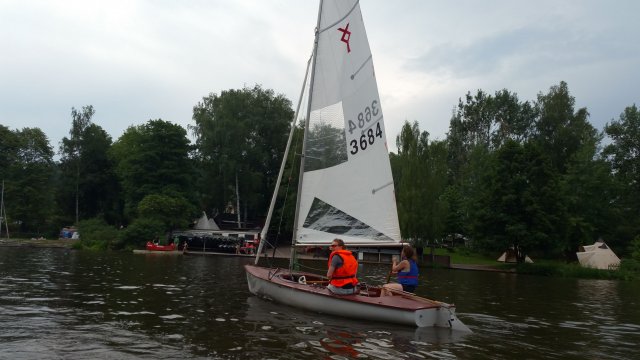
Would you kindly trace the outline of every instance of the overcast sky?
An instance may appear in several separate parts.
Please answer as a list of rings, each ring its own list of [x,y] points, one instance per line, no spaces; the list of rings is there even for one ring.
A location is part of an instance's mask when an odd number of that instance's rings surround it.
[[[207,94],[258,84],[286,95],[295,105],[312,45],[317,15],[317,0],[260,0],[250,1],[184,0],[180,1],[0,0],[0,123],[12,129],[39,127],[47,134],[55,151],[71,125],[71,109],[93,104],[96,112],[93,119],[116,140],[128,126],[160,118],[186,127],[192,123],[192,108]],[[434,138],[444,139],[453,109],[466,92],[481,89],[490,94],[502,89],[518,93],[520,100],[535,100],[536,95],[565,80],[579,107],[588,107],[591,124],[600,129],[634,103],[640,105],[639,0],[499,1],[361,0],[361,8],[372,51],[390,147],[395,151],[395,139],[405,121],[415,121]]]

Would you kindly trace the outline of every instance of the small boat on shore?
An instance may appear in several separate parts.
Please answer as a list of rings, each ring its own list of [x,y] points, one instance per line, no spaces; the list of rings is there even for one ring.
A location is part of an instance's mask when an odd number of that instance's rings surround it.
[[[179,255],[184,255],[184,253],[185,252],[176,250],[177,251],[158,251],[146,250],[134,249],[133,252],[135,254],[143,254],[160,255],[164,256],[166,255],[170,256]]]
[[[146,250],[151,251],[175,251],[177,246],[173,243],[172,243],[168,245],[159,245],[159,244],[148,241],[146,244]]]
[[[172,255],[181,255],[185,252],[177,249],[175,242],[168,245],[160,245],[150,241],[146,245],[146,249],[142,250],[136,249],[132,251],[136,254],[151,254]]]

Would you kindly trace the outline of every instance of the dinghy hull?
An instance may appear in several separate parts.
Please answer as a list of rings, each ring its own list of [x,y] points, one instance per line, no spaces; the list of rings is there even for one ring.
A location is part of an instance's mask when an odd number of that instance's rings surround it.
[[[249,289],[252,294],[284,304],[303,309],[336,316],[398,324],[419,327],[439,327],[468,332],[471,331],[455,315],[455,306],[411,295],[379,296],[379,292],[371,291],[363,287],[358,295],[334,295],[324,286],[309,284],[301,284],[294,280],[303,276],[307,279],[319,279],[318,275],[301,272],[291,273],[284,269],[270,269],[252,265],[245,265]]]

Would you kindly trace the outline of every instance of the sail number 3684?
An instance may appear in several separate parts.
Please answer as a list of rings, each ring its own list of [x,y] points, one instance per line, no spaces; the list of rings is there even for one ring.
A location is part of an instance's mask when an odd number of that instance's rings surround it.
[[[349,142],[350,148],[350,153],[355,156],[359,151],[363,151],[375,143],[376,138],[382,138],[383,136],[382,130],[380,122],[376,122],[375,129],[372,126],[365,131],[364,130],[359,138],[353,139]],[[378,100],[373,100],[370,106],[365,107],[364,111],[360,112],[357,117],[357,123],[352,120],[348,120],[349,134],[353,134],[353,130],[362,129],[368,126],[372,119],[379,114]]]

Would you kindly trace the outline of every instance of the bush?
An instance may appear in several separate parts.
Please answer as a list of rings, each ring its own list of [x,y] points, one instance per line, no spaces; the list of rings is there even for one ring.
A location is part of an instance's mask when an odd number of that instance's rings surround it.
[[[95,218],[91,219],[85,220],[79,222],[78,229],[80,236],[80,244],[82,248],[85,248],[99,250],[111,249],[114,243],[116,242],[118,234],[116,229],[108,224],[101,218]]]
[[[637,235],[631,242],[630,246],[629,246],[631,254],[632,259],[638,262],[640,262],[640,235]]]
[[[560,265],[551,264],[529,263],[522,263],[516,265],[516,270],[518,274],[540,275],[543,276],[553,276],[558,274],[559,272]]]
[[[640,277],[640,261],[633,259],[622,259],[620,265],[619,270],[618,270],[622,277],[626,280],[634,280]]]
[[[165,227],[162,221],[154,219],[144,218],[140,218],[136,220],[126,228],[120,231],[118,235],[118,239],[117,248],[124,248],[131,249],[144,247],[147,241],[151,241],[157,237],[164,237]]]

